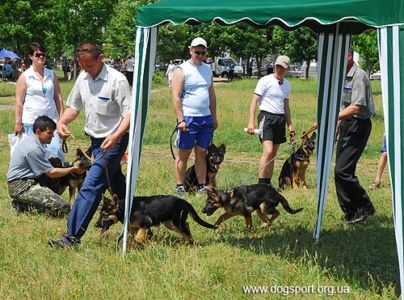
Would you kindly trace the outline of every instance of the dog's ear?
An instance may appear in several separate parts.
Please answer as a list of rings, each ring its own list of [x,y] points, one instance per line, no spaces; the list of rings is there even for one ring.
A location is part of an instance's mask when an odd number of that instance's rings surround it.
[[[221,144],[218,148],[224,153],[226,152],[226,148],[225,144]]]
[[[314,143],[316,139],[316,132],[313,132],[313,133],[310,138],[312,141]]]
[[[111,202],[111,200],[109,198],[105,197],[105,194],[102,194],[102,200],[103,204],[105,204],[109,202]]]
[[[77,148],[76,153],[77,158],[78,157],[83,155],[83,153],[81,149],[79,148]]]
[[[118,196],[115,194],[113,194],[113,196],[112,200],[114,204],[114,206],[117,206],[119,202],[118,203],[119,199]]]
[[[211,151],[217,148],[214,144],[213,141],[208,147],[208,151]]]
[[[90,157],[92,156],[92,150],[91,146],[86,150],[86,154]]]

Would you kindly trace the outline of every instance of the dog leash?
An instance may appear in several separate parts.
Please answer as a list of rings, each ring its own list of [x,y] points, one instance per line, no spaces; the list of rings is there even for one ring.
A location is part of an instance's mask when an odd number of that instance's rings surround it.
[[[63,153],[67,154],[68,152],[68,148],[66,140],[63,140],[62,143],[62,149]]]
[[[171,154],[174,160],[176,160],[176,159],[173,149],[173,142],[172,140],[175,133],[177,132],[178,128],[178,124],[177,124],[171,134],[170,139],[170,148]]]
[[[81,151],[86,158],[93,164],[93,162],[94,162],[92,158],[88,156],[86,152],[84,151],[83,150],[78,143],[78,141],[73,134],[70,133],[69,136],[70,137],[73,139],[77,147],[77,149],[81,150]],[[64,142],[66,148],[66,152],[63,150],[64,153],[67,153],[68,149],[67,148],[67,144],[66,140],[62,141]],[[63,144],[62,142],[62,146],[63,148]]]
[[[107,177],[108,189],[109,193],[110,191],[111,196],[114,196],[113,189],[112,191],[112,186],[110,180],[110,178],[108,170],[108,161],[106,161],[105,169],[106,179]],[[107,150],[105,149],[103,149],[101,155],[99,159],[103,159],[105,154]]]
[[[314,123],[313,124],[307,131],[303,131],[301,135],[301,139],[302,138],[305,136],[306,136],[317,129],[317,125],[318,124]]]

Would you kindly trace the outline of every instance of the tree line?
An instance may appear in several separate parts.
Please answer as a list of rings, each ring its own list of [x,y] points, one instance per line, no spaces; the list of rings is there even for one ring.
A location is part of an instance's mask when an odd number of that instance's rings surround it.
[[[0,11],[3,15],[0,19],[0,48],[12,49],[22,56],[27,56],[27,46],[34,41],[41,42],[46,46],[49,56],[57,58],[64,54],[72,56],[75,45],[84,40],[92,40],[98,42],[102,46],[107,57],[122,58],[133,55],[135,46],[135,13],[139,6],[158,1],[154,0],[2,0],[0,4]],[[230,52],[232,56],[246,60],[250,57],[255,58],[258,71],[265,60],[267,55],[273,53],[281,53],[289,56],[293,62],[305,62],[308,66],[311,60],[316,59],[317,53],[317,35],[308,28],[302,28],[292,31],[286,31],[279,27],[273,26],[258,29],[246,24],[240,24],[229,26],[221,26],[215,23],[192,26],[184,25],[177,26],[171,25],[160,26],[159,31],[157,53],[157,60],[161,62],[167,62],[172,59],[188,57],[188,46],[193,37],[202,36],[209,42],[208,56],[219,56],[226,52]],[[354,37],[353,42],[354,50],[358,52],[362,59],[361,64],[369,72],[379,69],[376,35],[376,31],[369,31]]]

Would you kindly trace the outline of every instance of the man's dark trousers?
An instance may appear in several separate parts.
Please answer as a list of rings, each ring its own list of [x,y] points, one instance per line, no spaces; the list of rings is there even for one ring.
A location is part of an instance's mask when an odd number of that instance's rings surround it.
[[[355,175],[356,167],[357,163],[363,152],[370,134],[372,126],[370,119],[361,120],[353,117],[342,121],[336,155],[336,163],[334,171],[336,190],[337,195],[340,206],[347,216],[351,216],[357,213],[360,208],[374,207],[373,206],[367,193],[360,184],[358,179]]]
[[[129,136],[127,132],[115,145],[113,148],[108,150],[102,155],[101,145],[104,139],[91,138],[91,146],[94,159],[94,163],[89,171],[74,203],[71,211],[68,217],[67,230],[67,237],[70,238],[72,237],[78,240],[83,236],[101,200],[102,195],[108,187],[108,182],[106,172],[108,168],[108,176],[111,184],[112,192],[118,196],[118,199],[125,199],[126,185],[125,176],[122,174],[120,161],[127,147]]]

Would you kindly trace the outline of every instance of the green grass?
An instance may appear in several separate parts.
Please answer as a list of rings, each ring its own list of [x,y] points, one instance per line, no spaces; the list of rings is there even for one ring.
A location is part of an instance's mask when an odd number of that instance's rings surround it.
[[[75,251],[49,249],[46,243],[48,238],[56,238],[65,231],[66,220],[35,214],[16,214],[10,205],[5,179],[9,158],[6,137],[14,129],[14,112],[3,110],[0,122],[1,141],[0,178],[0,294],[4,299],[36,298],[63,299],[79,298],[94,299],[282,299],[280,294],[253,295],[243,294],[242,287],[247,285],[280,286],[316,286],[349,287],[349,295],[334,295],[334,299],[393,299],[399,296],[399,275],[393,227],[390,188],[387,173],[383,177],[383,185],[380,190],[368,192],[378,210],[376,215],[358,226],[347,226],[341,221],[342,214],[336,200],[334,181],[330,179],[324,223],[320,243],[314,244],[312,238],[316,215],[315,168],[314,157],[307,173],[309,190],[296,192],[288,190],[283,193],[293,208],[304,207],[303,213],[291,216],[280,207],[281,215],[270,229],[260,229],[258,218],[254,216],[254,230],[244,231],[244,220],[240,217],[231,218],[216,232],[198,226],[193,220],[189,221],[196,245],[183,244],[179,236],[163,227],[155,229],[153,238],[144,249],[131,244],[126,257],[114,252],[114,244],[122,226],[114,226],[106,238],[101,238],[91,222],[80,247]],[[214,143],[226,143],[228,152],[217,179],[219,187],[226,188],[243,183],[250,184],[256,181],[258,160],[261,148],[256,138],[243,133],[248,117],[248,108],[257,80],[251,79],[216,85],[219,125],[215,134]],[[145,136],[137,190],[138,195],[169,194],[174,190],[173,162],[169,150],[169,137],[175,124],[169,91],[164,82],[153,89]],[[316,120],[316,82],[291,78],[292,86],[291,108],[294,125],[299,133]],[[373,123],[373,130],[364,154],[359,162],[357,175],[365,188],[374,180],[383,132],[382,106],[380,93],[374,93],[378,114]],[[90,142],[83,133],[84,119],[82,115],[70,127],[83,148]],[[276,161],[274,179],[278,176],[282,162],[290,154],[291,148],[286,143],[280,147],[279,155]],[[204,203],[204,198],[200,196],[186,197],[199,212]],[[73,84],[62,82],[62,89],[65,99]],[[323,299],[325,294],[312,294],[309,299]],[[214,223],[219,212],[205,219]],[[380,82],[373,82],[375,91],[380,90]],[[73,149],[76,144],[71,142],[68,148]]]

